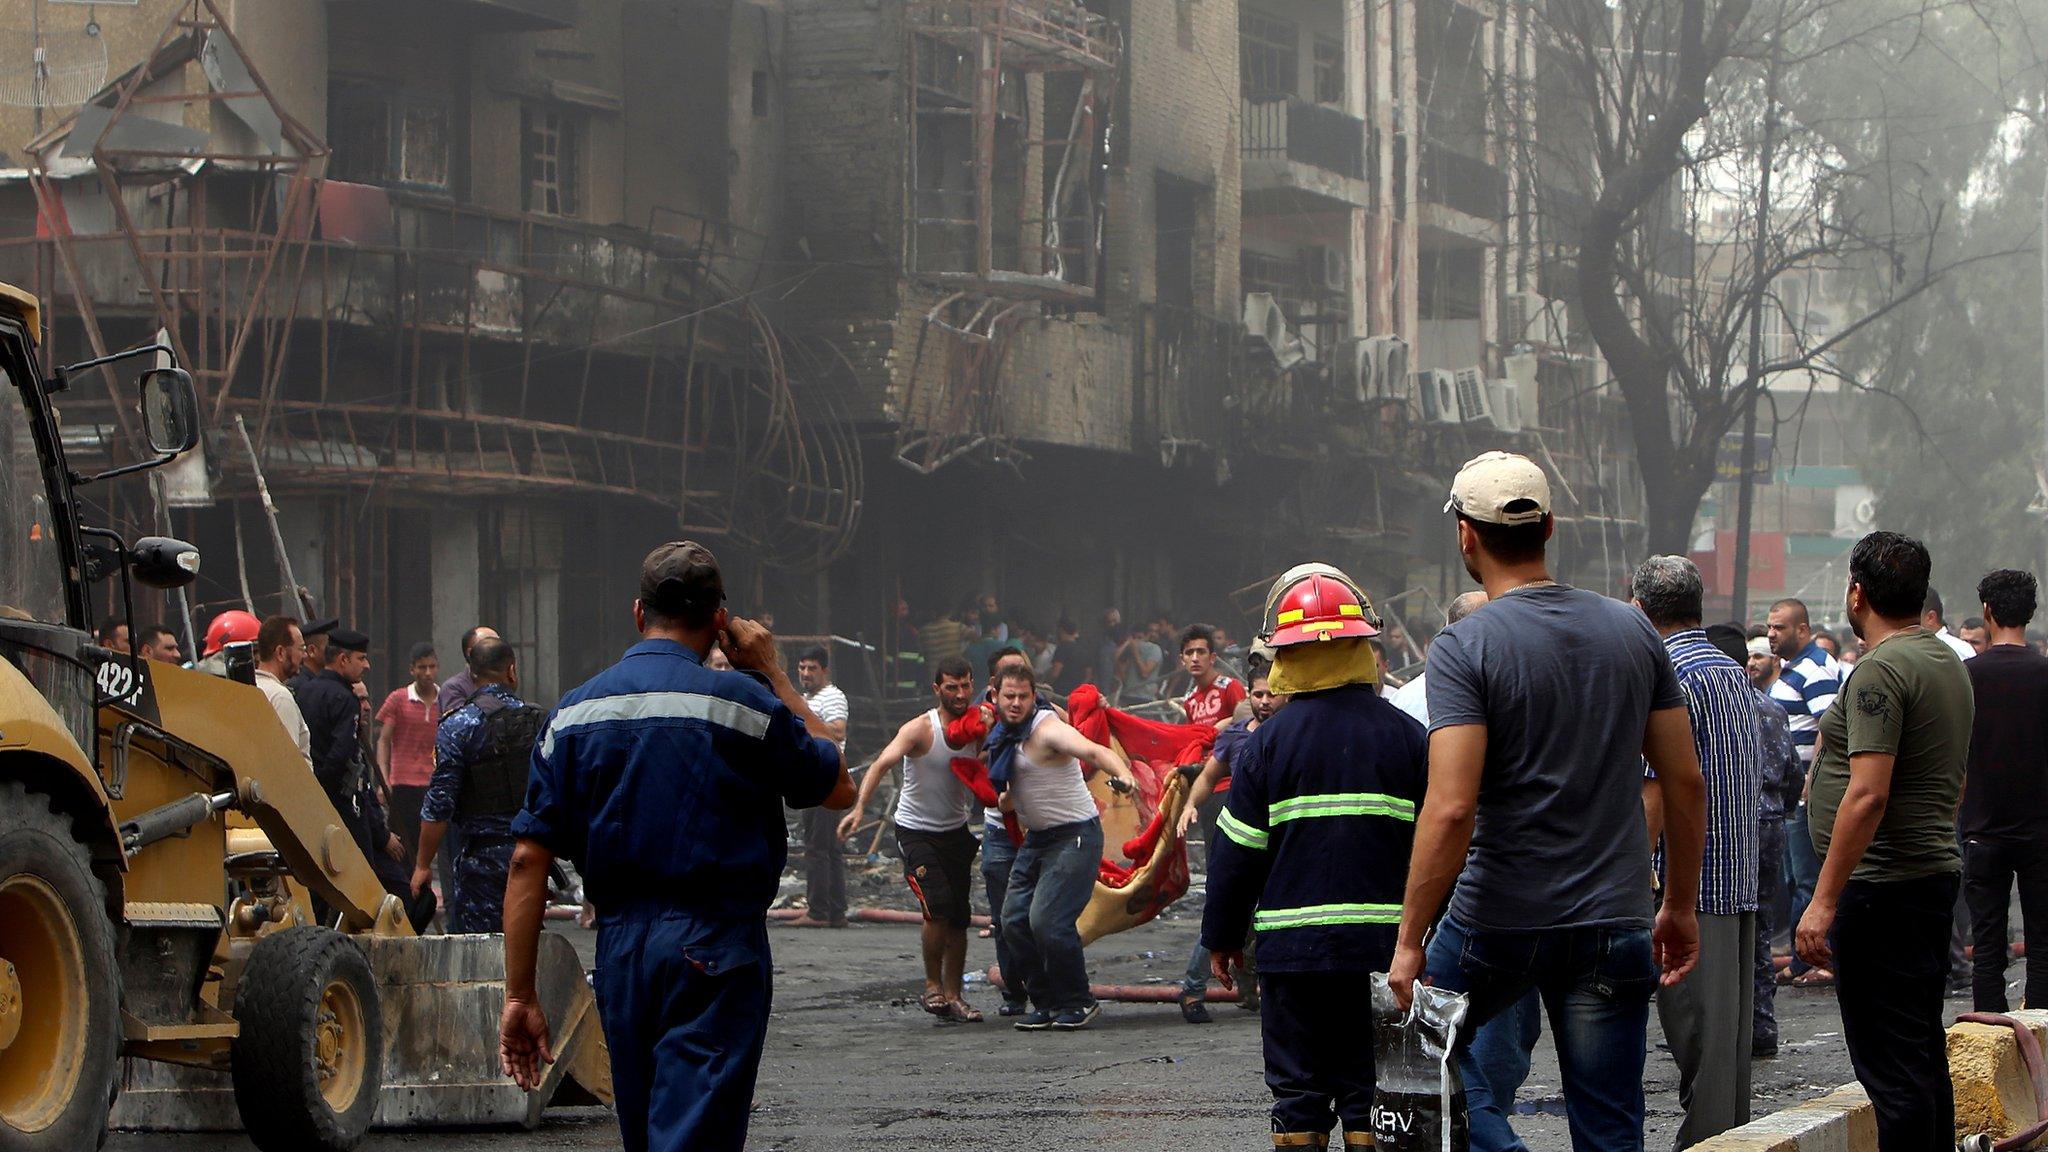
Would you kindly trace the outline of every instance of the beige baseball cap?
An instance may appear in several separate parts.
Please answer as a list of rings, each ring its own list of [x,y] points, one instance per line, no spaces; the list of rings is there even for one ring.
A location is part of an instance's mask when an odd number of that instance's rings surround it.
[[[1547,478],[1539,466],[1525,456],[1500,451],[1488,451],[1466,462],[1454,478],[1449,499],[1442,509],[1446,512],[1456,511],[1471,520],[1502,525],[1516,525],[1540,522],[1550,511],[1550,491]]]

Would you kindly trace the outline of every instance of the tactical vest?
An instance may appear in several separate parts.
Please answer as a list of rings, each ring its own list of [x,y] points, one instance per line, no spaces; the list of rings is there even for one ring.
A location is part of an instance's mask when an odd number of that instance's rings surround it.
[[[526,793],[532,753],[545,718],[544,710],[530,705],[510,706],[500,696],[481,694],[471,701],[484,714],[476,757],[465,766],[463,785],[456,809],[457,819],[492,815],[510,817],[522,807]]]

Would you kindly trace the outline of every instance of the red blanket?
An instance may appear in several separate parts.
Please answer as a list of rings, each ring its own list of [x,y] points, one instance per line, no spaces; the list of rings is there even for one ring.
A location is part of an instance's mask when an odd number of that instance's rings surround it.
[[[1198,766],[1204,762],[1218,732],[1211,726],[1199,724],[1172,724],[1144,719],[1103,705],[1099,690],[1092,685],[1081,685],[1069,697],[1070,722],[1088,739],[1107,746],[1114,740],[1125,753],[1139,782],[1141,809],[1157,810],[1165,778],[1177,767],[1190,764]],[[1125,856],[1136,857],[1127,850]]]
[[[1081,734],[1098,744],[1121,746],[1139,784],[1137,802],[1148,823],[1140,833],[1120,846],[1120,855],[1132,861],[1129,868],[1108,859],[1101,862],[1098,880],[1109,889],[1123,889],[1146,867],[1166,837],[1168,811],[1161,801],[1173,773],[1182,765],[1202,765],[1218,733],[1213,726],[1202,724],[1171,724],[1148,720],[1105,706],[1098,689],[1084,684],[1069,696],[1070,721]],[[1187,890],[1190,882],[1184,844],[1175,838],[1171,857],[1158,872],[1136,922],[1145,923]],[[954,748],[978,748],[988,731],[988,722],[978,706],[946,726],[946,741]],[[951,768],[987,807],[997,801],[984,765],[978,758],[962,756],[951,761]],[[1013,819],[1006,821],[1014,839],[1020,838]]]
[[[1068,697],[1072,724],[1089,739],[1108,746],[1113,738],[1125,753],[1138,780],[1140,810],[1151,812],[1144,830],[1121,846],[1121,854],[1133,862],[1128,868],[1106,859],[1099,868],[1099,881],[1109,889],[1125,889],[1144,870],[1166,837],[1169,808],[1160,802],[1170,779],[1181,766],[1203,764],[1218,732],[1213,726],[1201,724],[1171,724],[1148,720],[1105,706],[1096,687],[1084,684]],[[1155,873],[1142,909],[1133,909],[1138,924],[1148,921],[1187,890],[1190,880],[1184,841],[1173,839],[1170,858]]]

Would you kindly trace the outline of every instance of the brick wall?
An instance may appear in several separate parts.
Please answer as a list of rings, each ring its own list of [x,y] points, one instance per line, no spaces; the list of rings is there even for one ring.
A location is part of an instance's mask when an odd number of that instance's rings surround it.
[[[1158,172],[1178,177],[1214,190],[1196,238],[1197,304],[1227,315],[1238,311],[1239,226],[1241,210],[1237,5],[1223,0],[1192,0],[1184,5],[1136,0],[1117,7],[1116,17],[1124,23],[1126,94],[1116,103],[1128,120],[1117,135],[1127,152],[1116,159],[1109,195],[1107,312],[1126,315],[1134,304],[1155,301],[1155,191]]]
[[[813,273],[786,300],[787,313],[804,332],[835,347],[851,368],[849,404],[857,420],[880,420],[891,395],[891,356],[895,351],[904,206],[902,178],[906,99],[903,76],[904,38],[899,0],[789,0],[783,61],[786,233],[808,251]]]

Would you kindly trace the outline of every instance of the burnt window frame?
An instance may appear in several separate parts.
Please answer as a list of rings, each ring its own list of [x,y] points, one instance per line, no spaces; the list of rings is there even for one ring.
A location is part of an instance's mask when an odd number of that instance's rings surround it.
[[[359,76],[337,75],[329,79],[328,138],[339,146],[346,133],[337,130],[337,122],[352,114],[382,113],[381,145],[384,154],[379,171],[373,175],[348,167],[344,147],[334,147],[328,175],[329,179],[452,197],[459,169],[457,117],[453,98],[392,87],[388,81]],[[412,113],[427,111],[439,117],[442,125],[442,179],[438,182],[413,178],[406,168],[407,124]]]
[[[547,101],[523,101],[520,106],[519,171],[521,209],[527,213],[565,219],[583,219],[587,194],[584,166],[591,118],[566,105]],[[552,189],[555,201],[552,207],[544,203],[543,182],[537,179],[536,165],[543,161],[535,146],[540,133],[549,134],[555,146],[551,157],[555,178],[546,187]],[[551,129],[536,129],[543,117],[555,121]]]
[[[1300,97],[1300,24],[1295,21],[1250,9],[1241,9],[1239,15],[1241,87],[1245,98]],[[1262,62],[1278,82],[1278,87],[1263,88],[1258,85],[1254,61]],[[1282,29],[1286,30],[1288,40],[1278,38]]]

